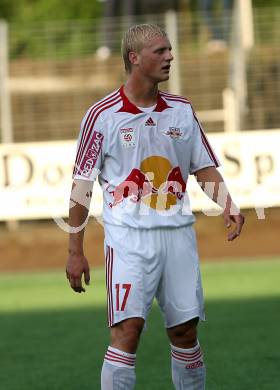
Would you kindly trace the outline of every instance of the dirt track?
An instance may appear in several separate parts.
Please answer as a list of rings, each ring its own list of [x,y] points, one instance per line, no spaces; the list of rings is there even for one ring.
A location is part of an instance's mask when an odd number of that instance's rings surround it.
[[[196,229],[200,254],[202,261],[207,261],[242,256],[251,257],[280,255],[280,241],[279,237],[280,225],[280,209],[267,209],[265,212],[266,216],[265,220],[258,220],[255,211],[245,211],[246,223],[242,235],[235,241],[230,243],[226,242],[226,230],[221,217],[207,217],[202,214],[197,215]],[[18,231],[8,232],[3,223],[0,230],[0,271],[15,271],[48,269],[64,267],[67,256],[67,234],[58,228],[54,222],[21,222]],[[85,239],[85,251],[91,265],[103,265],[103,229],[96,221],[90,220]]]

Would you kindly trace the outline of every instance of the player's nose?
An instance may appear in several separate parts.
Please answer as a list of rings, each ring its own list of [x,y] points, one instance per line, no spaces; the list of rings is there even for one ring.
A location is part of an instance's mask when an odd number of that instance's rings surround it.
[[[172,62],[174,58],[172,54],[171,50],[168,50],[167,52],[167,56],[166,60],[171,62],[171,60]]]

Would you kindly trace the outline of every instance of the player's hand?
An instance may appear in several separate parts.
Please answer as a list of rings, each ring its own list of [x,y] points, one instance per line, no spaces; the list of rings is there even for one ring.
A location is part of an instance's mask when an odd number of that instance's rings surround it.
[[[223,214],[224,222],[225,225],[227,229],[230,229],[234,223],[234,229],[229,232],[227,237],[228,241],[232,241],[240,235],[242,230],[243,225],[245,221],[245,220],[244,216],[240,213],[236,213],[232,214],[227,210],[225,210]]]
[[[82,277],[84,274],[84,281],[86,285],[90,285],[90,271],[88,262],[85,256],[81,254],[69,254],[69,255],[66,267],[66,275],[71,287],[75,292],[79,293],[84,292],[86,291],[82,284]]]

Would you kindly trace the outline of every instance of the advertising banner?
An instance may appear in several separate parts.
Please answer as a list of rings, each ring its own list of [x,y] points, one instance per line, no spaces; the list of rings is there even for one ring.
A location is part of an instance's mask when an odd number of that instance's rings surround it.
[[[72,180],[73,163],[75,159],[76,141],[49,142],[12,144],[0,145],[0,220],[40,219],[66,217],[68,213],[69,202]],[[246,131],[235,134],[216,133],[210,134],[208,137],[221,163],[221,168],[219,168],[234,199],[241,208],[255,208],[260,214],[262,208],[280,206],[280,157],[279,153],[280,137],[280,130],[264,130],[262,131]],[[207,212],[217,209],[214,204],[202,191],[193,177],[190,177],[186,187],[191,200],[192,209]],[[101,216],[102,212],[102,191],[96,180],[94,185],[91,209],[91,215]]]

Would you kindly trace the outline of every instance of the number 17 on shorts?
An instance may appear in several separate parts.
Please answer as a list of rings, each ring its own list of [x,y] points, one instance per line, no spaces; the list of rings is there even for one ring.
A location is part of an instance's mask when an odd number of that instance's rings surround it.
[[[134,287],[137,283],[132,283],[133,277],[129,265],[123,262],[111,246],[106,245],[106,277],[107,299],[108,323],[109,327],[127,318],[138,316],[142,317],[142,310],[141,306],[137,300],[139,301],[139,295],[135,302],[135,294]]]

